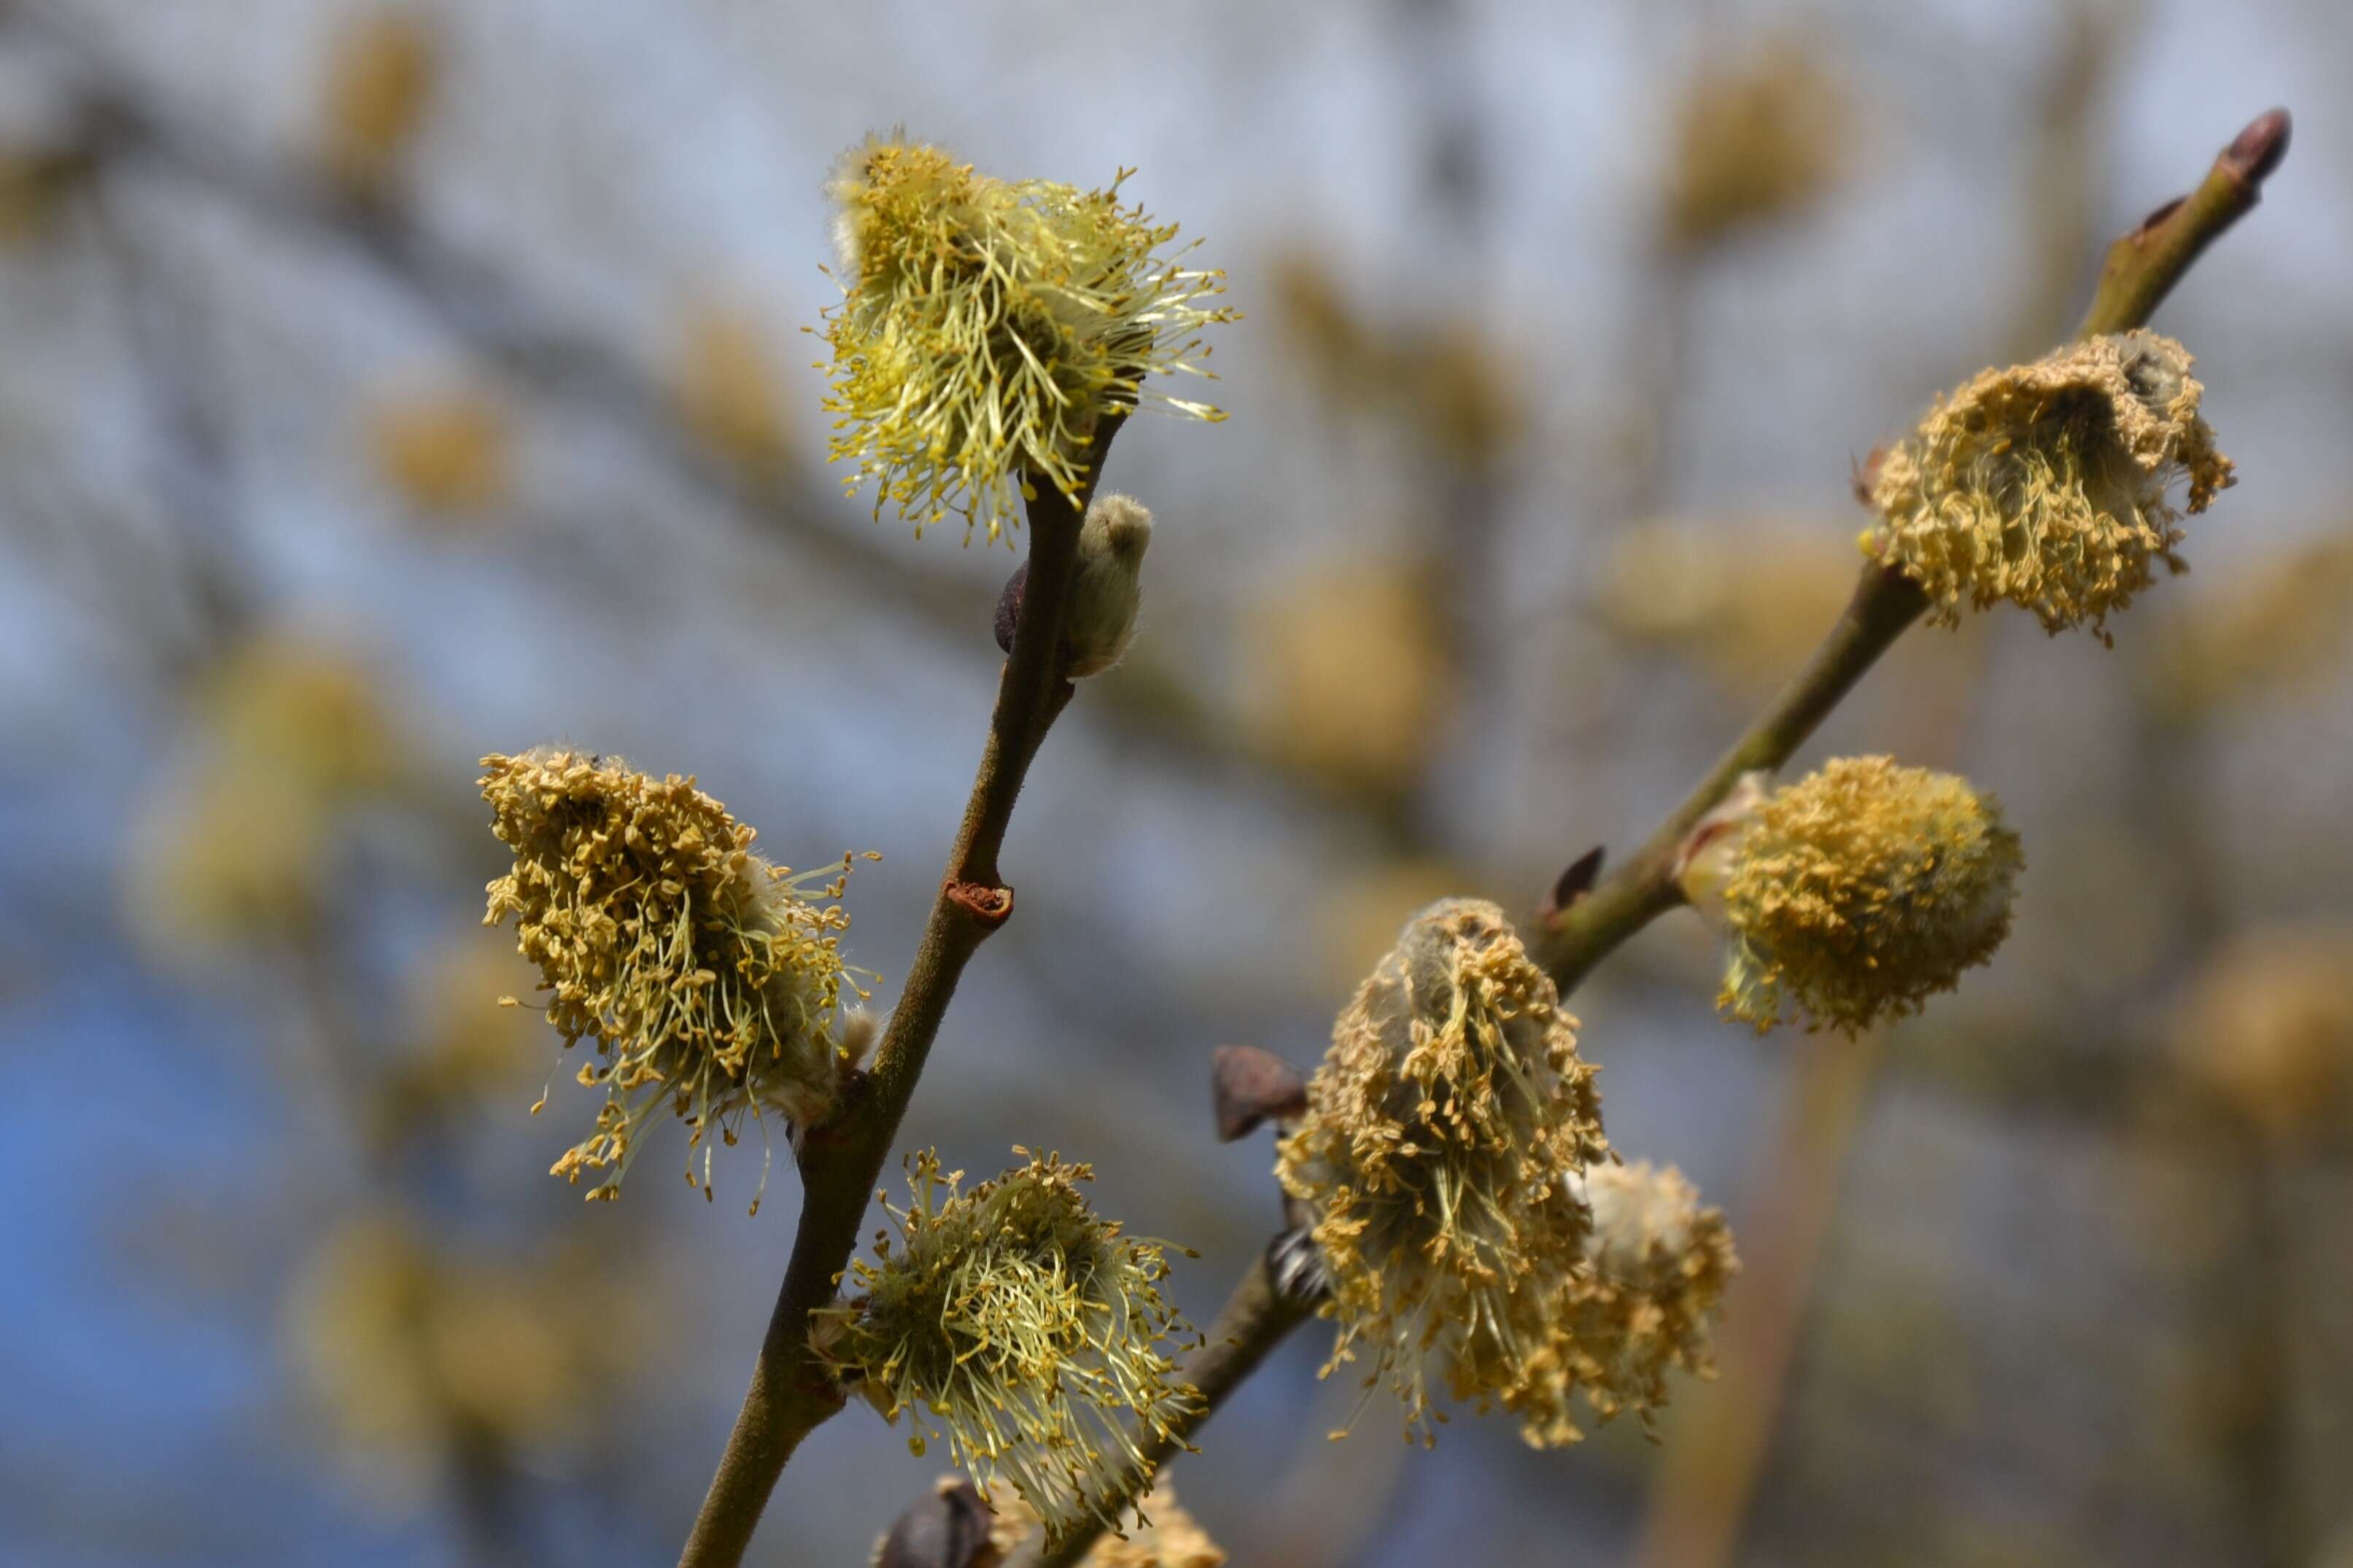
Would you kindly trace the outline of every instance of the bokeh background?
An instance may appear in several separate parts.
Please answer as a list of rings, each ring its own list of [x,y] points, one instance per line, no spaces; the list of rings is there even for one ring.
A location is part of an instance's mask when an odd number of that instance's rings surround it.
[[[1733,1216],[1749,1268],[1730,1300],[1721,1382],[1685,1387],[1650,1444],[1630,1423],[1550,1455],[1474,1419],[1411,1451],[1379,1403],[1335,1444],[1355,1394],[1300,1334],[1171,1474],[1237,1563],[2307,1564],[2353,1561],[2352,865],[2353,393],[2351,12],[2333,0],[1686,4],[1452,0],[1122,6],[716,0],[17,0],[0,16],[0,1060],[1,1563],[466,1564],[670,1561],[716,1458],[784,1264],[797,1193],[781,1160],[756,1217],[757,1145],[724,1159],[709,1205],[653,1150],[618,1205],[589,1205],[543,1173],[590,1114],[544,1028],[491,1000],[530,984],[479,912],[500,860],[471,785],[478,756],[556,738],[697,776],[795,866],[879,848],[851,885],[849,952],[895,992],[976,759],[997,665],[988,612],[1014,555],[870,514],[825,468],[813,321],[830,295],[822,179],[841,149],[900,122],[997,173],[1127,187],[1205,244],[1247,320],[1215,335],[1224,426],[1137,420],[1109,475],[1159,512],[1140,646],[1074,703],[1033,773],[1005,857],[1021,907],[961,992],[902,1141],[986,1174],[1019,1142],[1096,1161],[1106,1211],[1196,1249],[1174,1289],[1205,1322],[1275,1220],[1267,1142],[1216,1143],[1205,1081],[1210,1047],[1243,1040],[1312,1062],[1337,1006],[1412,907],[1463,891],[1526,910],[1577,853],[1638,840],[1829,623],[1855,571],[1849,465],[1966,374],[2063,336],[2111,237],[2191,183],[2247,118],[2278,101],[2300,115],[2285,169],[2158,318],[2200,356],[2210,414],[2243,475],[2107,650],[2010,613],[1908,638],[1807,752],[1889,750],[1997,789],[2029,846],[2019,929],[1998,960],[1920,1019],[1855,1046],[1717,1023],[1712,942],[1688,915],[1660,922],[1577,997],[1618,1146],[1683,1168]],[[823,1428],[784,1477],[754,1561],[850,1564],[940,1468],[861,1407]]]

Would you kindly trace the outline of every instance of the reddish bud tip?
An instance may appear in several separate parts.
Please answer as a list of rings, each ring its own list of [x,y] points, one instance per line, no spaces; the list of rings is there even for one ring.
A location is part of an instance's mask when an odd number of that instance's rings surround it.
[[[2275,171],[2284,157],[2291,139],[2292,121],[2285,108],[2274,108],[2251,121],[2221,153],[2219,162],[2237,177],[2258,187]]]

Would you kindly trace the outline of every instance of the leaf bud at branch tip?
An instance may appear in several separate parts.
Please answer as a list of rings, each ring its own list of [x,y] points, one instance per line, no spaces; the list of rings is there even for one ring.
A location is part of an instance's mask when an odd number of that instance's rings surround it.
[[[2291,141],[2292,121],[2285,108],[2274,108],[2252,121],[2222,153],[2218,161],[2221,166],[2251,186],[2260,187],[2282,163]]]

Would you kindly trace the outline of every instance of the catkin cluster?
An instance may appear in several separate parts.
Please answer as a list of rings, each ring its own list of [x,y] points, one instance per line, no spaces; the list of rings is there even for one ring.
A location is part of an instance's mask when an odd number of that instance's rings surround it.
[[[1563,1441],[1576,1435],[1563,1407],[1568,1390],[1544,1358],[1557,1339],[1568,1277],[1584,1255],[1590,1217],[1569,1184],[1608,1153],[1591,1068],[1577,1058],[1574,1020],[1558,1007],[1556,991],[1494,904],[1451,899],[1418,913],[1337,1019],[1332,1047],[1310,1083],[1307,1111],[1280,1145],[1278,1174],[1287,1192],[1316,1211],[1314,1236],[1332,1287],[1325,1312],[1338,1322],[1330,1371],[1366,1346],[1377,1364],[1368,1384],[1386,1373],[1408,1409],[1408,1431],[1428,1436],[1433,1380],[1455,1398],[1521,1413],[1532,1441]]]
[[[1016,500],[1041,482],[1075,497],[1092,463],[1090,446],[1104,416],[1149,405],[1209,421],[1224,416],[1208,404],[1146,394],[1148,376],[1201,369],[1200,329],[1231,314],[1199,302],[1221,291],[1221,274],[1182,267],[1166,251],[1177,231],[1120,202],[1117,184],[1090,192],[1044,181],[1000,182],[927,144],[874,140],[850,153],[828,188],[840,211],[836,229],[843,300],[827,312],[824,332],[833,354],[828,410],[837,416],[831,457],[856,465],[849,486],[875,479],[877,512],[889,502],[924,524],[955,512],[994,538],[1018,516]]]
[[[691,1128],[690,1147],[704,1150],[699,1184],[709,1193],[712,1130],[733,1144],[742,1116],[777,1116],[792,1126],[811,1126],[828,1116],[860,1030],[838,1028],[837,1014],[848,975],[838,945],[849,920],[837,905],[851,859],[797,877],[751,853],[754,832],[678,774],[657,780],[616,760],[546,747],[518,756],[486,756],[481,787],[497,837],[513,851],[513,868],[490,883],[486,924],[515,919],[521,952],[542,972],[545,1018],[569,1047],[586,1037],[596,1043],[579,1081],[606,1091],[594,1131],[553,1167],[575,1183],[594,1169],[613,1168],[588,1196],[616,1198],[650,1116],[667,1103]]]

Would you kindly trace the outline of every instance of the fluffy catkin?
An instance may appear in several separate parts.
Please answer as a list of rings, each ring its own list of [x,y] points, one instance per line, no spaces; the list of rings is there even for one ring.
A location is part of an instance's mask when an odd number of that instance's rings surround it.
[[[1208,421],[1224,417],[1210,405],[1146,392],[1149,376],[1201,370],[1201,329],[1231,314],[1200,302],[1222,290],[1222,274],[1178,266],[1183,252],[1166,253],[1177,230],[1119,202],[1118,184],[1089,192],[1049,182],[993,180],[934,146],[873,139],[847,156],[831,184],[843,300],[826,313],[824,332],[833,354],[828,409],[837,416],[830,454],[855,466],[849,485],[876,481],[876,510],[892,503],[923,524],[955,512],[994,538],[1018,519],[1018,500],[1041,482],[1075,496],[1090,466],[1096,426],[1106,414],[1151,405]]]
[[[1104,672],[1118,662],[1132,637],[1141,604],[1140,568],[1153,534],[1153,514],[1134,498],[1118,494],[1098,495],[1091,503],[1081,532],[1076,572],[1067,613],[1065,676],[1075,680]]]
[[[2015,879],[2023,863],[2018,837],[2004,826],[1997,801],[1954,775],[1899,766],[1888,756],[1833,759],[1813,774],[1766,795],[1759,790],[1683,869],[1682,884],[1695,907],[1729,929],[1731,949],[1720,1002],[1725,1011],[1767,1032],[1793,1010],[1812,1028],[1831,1026],[1854,1034],[1882,1019],[1917,1012],[1928,995],[1953,988],[1965,969],[1988,962],[2009,931]]]
[[[1366,1348],[1375,1362],[1368,1387],[1385,1374],[1407,1407],[1408,1434],[1430,1437],[1431,1383],[1482,1408],[1496,1403],[1522,1415],[1531,1442],[1567,1441],[1577,1435],[1562,1408],[1567,1391],[1542,1358],[1556,1339],[1567,1279],[1582,1263],[1590,1218],[1568,1184],[1608,1152],[1590,1068],[1577,1055],[1575,1024],[1496,905],[1451,899],[1417,913],[1335,1022],[1333,1045],[1310,1083],[1307,1111],[1279,1146],[1278,1174],[1286,1191],[1318,1215],[1313,1233],[1332,1286],[1324,1312],[1338,1324],[1327,1373]]]
[[[818,1314],[811,1342],[820,1358],[891,1420],[919,1405],[948,1436],[951,1458],[985,1488],[1003,1478],[1037,1513],[1053,1540],[1090,1515],[1116,1526],[1101,1499],[1139,1491],[1152,1468],[1129,1432],[1134,1418],[1166,1436],[1198,1396],[1172,1378],[1176,1367],[1160,1347],[1186,1327],[1159,1292],[1167,1268],[1162,1244],[1124,1237],[1120,1226],[1093,1214],[1081,1188],[1092,1169],[1038,1155],[964,1194],[928,1151],[912,1161],[908,1205],[886,1208],[899,1234],[882,1238],[875,1259],[852,1262],[858,1297]],[[921,1415],[910,1448],[925,1451]]]
[[[2168,491],[2177,479],[2187,479],[2186,511],[2200,513],[2233,476],[2200,411],[2202,386],[2189,374],[2193,360],[2178,341],[2137,330],[2075,343],[2027,365],[1985,371],[1938,402],[1913,436],[1881,456],[1869,495],[1881,521],[1862,537],[1866,554],[1904,571],[1929,594],[1932,622],[1956,626],[1963,600],[1979,609],[2004,598],[2032,611],[2052,633],[2084,623],[2106,642],[2105,617],[2153,582],[2152,564],[2185,569],[2173,549],[2184,537]]]
[[[1667,1373],[1675,1368],[1704,1378],[1714,1374],[1711,1327],[1737,1264],[1730,1232],[1720,1211],[1701,1205],[1697,1190],[1673,1167],[1658,1168],[1643,1160],[1621,1166],[1598,1166],[1587,1173],[1584,1191],[1594,1219],[1588,1252],[1592,1269],[1572,1282],[1565,1344],[1577,1359],[1576,1378],[1602,1419],[1630,1409],[1645,1415],[1668,1401]]]
[[[553,1168],[575,1183],[592,1170],[612,1169],[588,1196],[616,1198],[649,1118],[665,1103],[691,1128],[689,1180],[697,1180],[691,1150],[703,1146],[700,1184],[709,1193],[711,1131],[733,1143],[742,1116],[776,1115],[793,1126],[812,1126],[831,1113],[847,1057],[835,1028],[846,973],[838,944],[849,920],[837,905],[851,859],[796,877],[751,853],[754,833],[685,777],[652,778],[615,759],[547,747],[520,755],[483,758],[482,795],[493,809],[492,831],[514,852],[512,870],[491,882],[485,924],[515,919],[521,952],[540,968],[546,1019],[570,1047],[585,1037],[596,1043],[579,1081],[606,1092],[595,1129]]]

